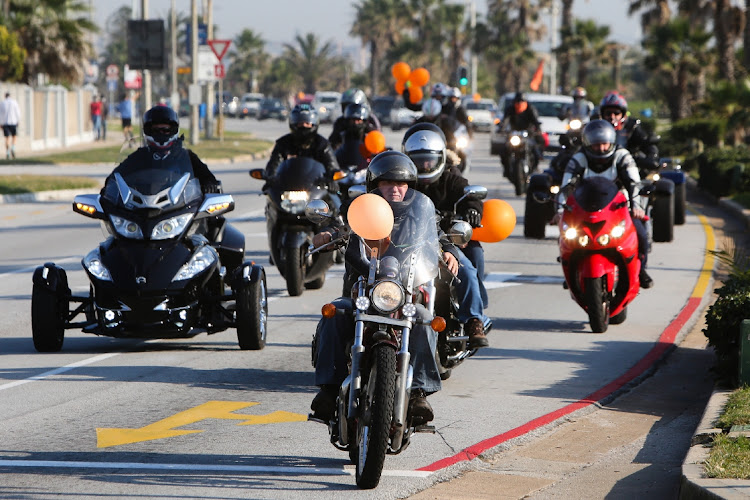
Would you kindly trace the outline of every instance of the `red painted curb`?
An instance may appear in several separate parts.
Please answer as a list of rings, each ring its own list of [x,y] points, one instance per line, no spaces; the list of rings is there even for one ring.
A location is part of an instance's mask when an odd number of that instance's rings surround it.
[[[474,459],[482,453],[505,442],[533,431],[558,419],[597,402],[609,396],[641,375],[662,357],[667,349],[673,346],[677,335],[700,305],[702,298],[691,296],[679,314],[665,329],[656,343],[649,352],[623,375],[584,398],[526,423],[502,434],[489,438],[469,447],[450,457],[445,458],[415,470],[433,472],[443,469],[460,462]]]

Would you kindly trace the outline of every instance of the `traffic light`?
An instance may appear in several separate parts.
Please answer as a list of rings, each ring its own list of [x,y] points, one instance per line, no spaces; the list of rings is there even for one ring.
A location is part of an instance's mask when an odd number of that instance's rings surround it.
[[[468,69],[467,67],[462,65],[463,66],[459,66],[458,71],[458,82],[460,86],[467,86],[469,82],[468,75]]]

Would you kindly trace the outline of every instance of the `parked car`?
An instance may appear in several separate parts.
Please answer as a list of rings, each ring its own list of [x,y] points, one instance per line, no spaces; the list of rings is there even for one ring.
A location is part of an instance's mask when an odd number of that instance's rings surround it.
[[[241,97],[238,114],[240,118],[253,117],[257,117],[260,109],[260,103],[266,97],[261,93],[246,93]]]
[[[390,112],[390,126],[393,131],[397,131],[401,128],[411,126],[416,120],[422,116],[421,111],[413,111],[406,107],[402,98],[398,97],[394,102]]]
[[[390,125],[390,113],[396,100],[396,96],[377,96],[372,99],[372,112],[376,115],[382,126],[386,126]]]
[[[484,98],[476,100],[470,98],[464,100],[463,105],[467,113],[469,122],[474,130],[489,133],[495,122],[497,111],[497,106],[492,99]]]
[[[222,113],[223,115],[235,117],[237,116],[239,107],[239,98],[232,95],[230,91],[224,91],[222,100],[221,98]],[[220,100],[218,92],[215,93],[214,115],[217,115],[219,112],[218,104]]]
[[[549,144],[546,150],[558,151],[561,147],[559,137],[563,135],[568,131],[568,120],[561,120],[559,116],[563,107],[573,102],[573,98],[568,95],[563,95],[536,93],[526,93],[527,99],[537,110],[541,124],[542,131],[548,134]],[[513,100],[516,92],[511,92],[503,95],[499,102],[498,109],[498,124],[491,128],[491,154],[499,154],[501,145],[506,139],[499,129],[500,122],[502,122],[504,110]]]
[[[288,115],[288,111],[281,100],[277,98],[267,98],[261,101],[258,117],[259,120],[274,118],[280,121],[286,120]]]
[[[318,113],[319,119],[321,123],[333,123],[341,113],[340,105],[341,97],[341,93],[332,91],[316,91],[312,101],[312,106]]]

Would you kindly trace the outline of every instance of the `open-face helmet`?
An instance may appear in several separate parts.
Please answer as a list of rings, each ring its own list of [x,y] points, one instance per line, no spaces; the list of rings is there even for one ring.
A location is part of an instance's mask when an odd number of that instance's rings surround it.
[[[392,150],[388,150],[378,154],[372,159],[367,168],[366,181],[366,187],[369,193],[377,188],[380,181],[386,180],[404,182],[412,189],[416,184],[418,175],[416,167],[413,162],[406,154]]]
[[[614,92],[608,92],[602,99],[600,103],[599,108],[602,118],[608,121],[614,126],[616,130],[620,130],[627,119],[627,111],[628,107],[626,99],[621,94]]]

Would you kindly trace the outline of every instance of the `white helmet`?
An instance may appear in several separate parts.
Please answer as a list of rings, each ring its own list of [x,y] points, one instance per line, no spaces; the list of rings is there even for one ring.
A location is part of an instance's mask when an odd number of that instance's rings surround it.
[[[439,179],[445,169],[446,161],[446,145],[443,133],[436,125],[428,123],[420,123],[412,126],[408,131],[402,146],[402,150],[414,162],[418,172],[418,184],[429,184]]]

